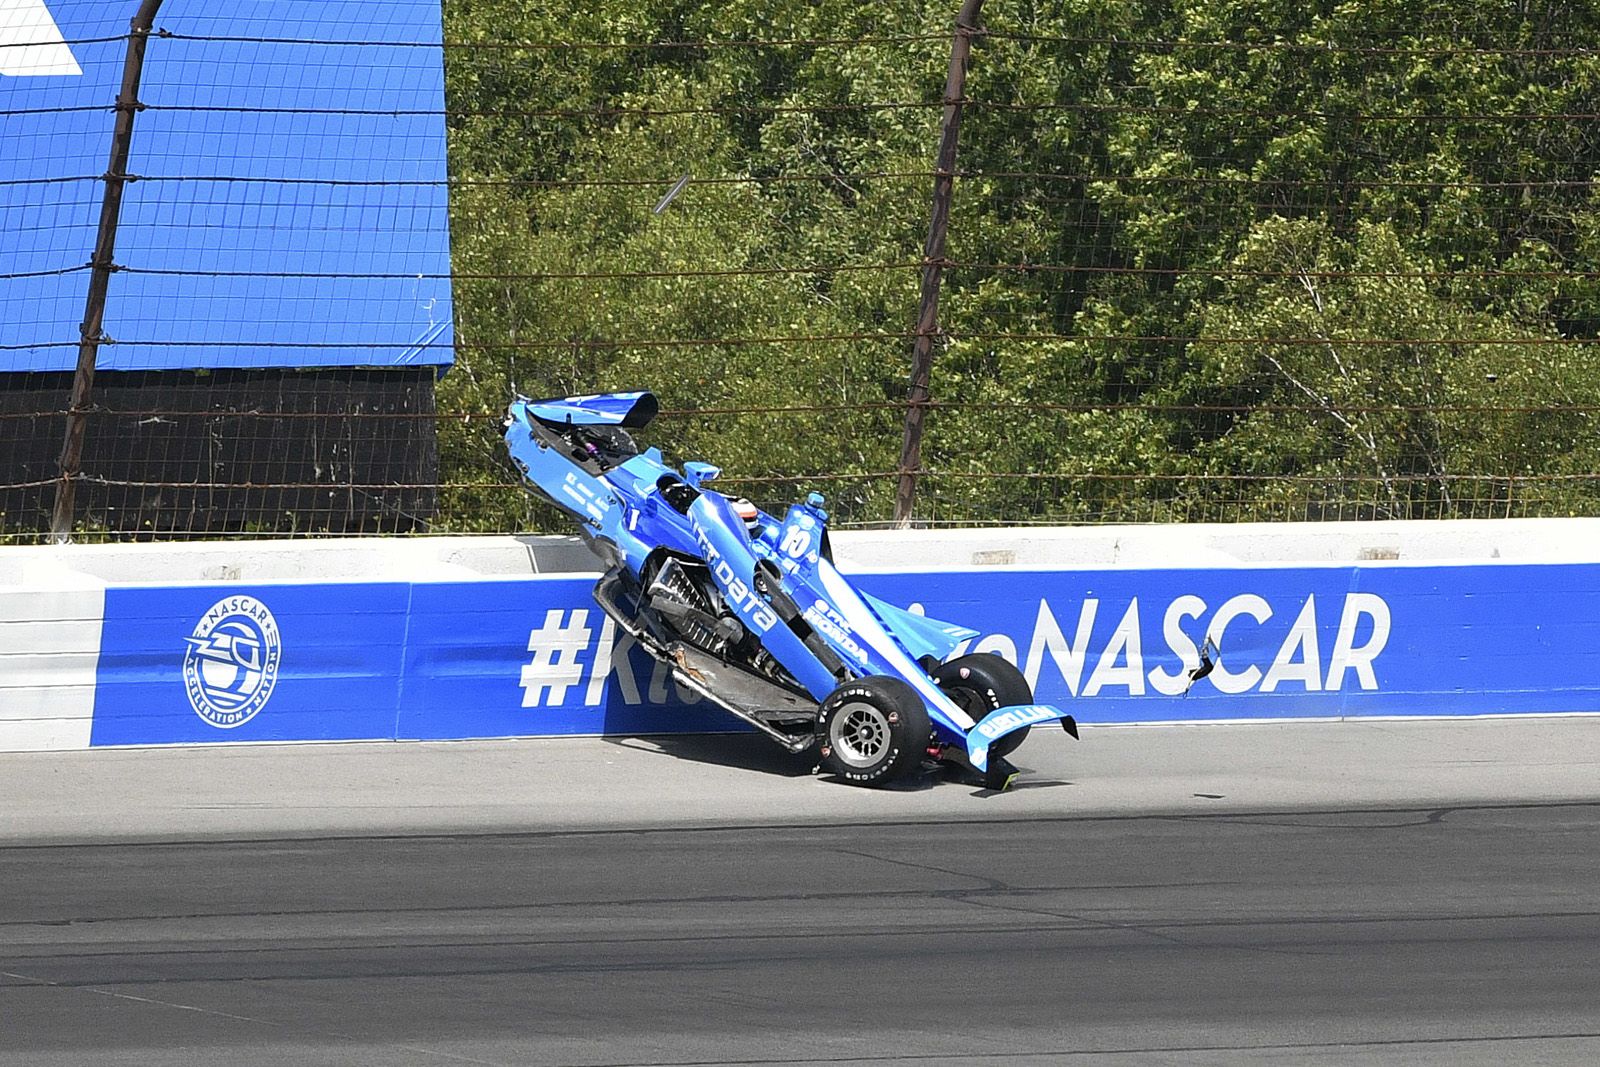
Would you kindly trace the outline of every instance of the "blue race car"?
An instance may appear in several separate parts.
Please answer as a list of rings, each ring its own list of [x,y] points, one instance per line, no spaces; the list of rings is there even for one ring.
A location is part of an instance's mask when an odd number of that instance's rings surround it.
[[[629,431],[647,426],[659,405],[647,391],[512,402],[503,425],[510,454],[532,486],[578,521],[582,537],[607,567],[592,595],[598,604],[638,645],[668,665],[676,681],[797,754],[816,749],[823,769],[853,783],[879,786],[916,770],[928,759],[959,764],[977,773],[990,788],[1006,788],[1017,772],[1006,759],[1035,724],[1055,721],[1076,738],[1074,719],[1059,708],[1034,702],[1030,686],[1017,667],[999,656],[981,652],[949,658],[959,645],[978,636],[978,631],[911,613],[859,591],[832,564],[823,498],[815,493],[779,518],[707,487],[720,471],[706,462],[687,462],[680,471],[666,465],[659,450],[636,447]]]

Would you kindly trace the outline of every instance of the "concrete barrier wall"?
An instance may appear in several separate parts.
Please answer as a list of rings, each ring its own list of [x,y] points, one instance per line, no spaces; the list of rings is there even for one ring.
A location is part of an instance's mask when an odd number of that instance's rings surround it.
[[[106,745],[639,733],[728,728],[731,719],[683,700],[662,669],[622,637],[590,600],[593,558],[572,539],[503,537],[178,545],[12,547],[0,550],[0,751]],[[1282,718],[1600,712],[1600,520],[843,532],[835,540],[840,564],[874,594],[983,631],[973,648],[1000,652],[1023,667],[1041,700],[1070,703],[1081,722],[1220,721]],[[1222,649],[1218,670],[1185,693],[1185,674],[1208,637]]]
[[[89,745],[94,707],[104,599],[102,588],[63,584],[54,588],[0,587],[0,750],[40,750],[84,747]]]

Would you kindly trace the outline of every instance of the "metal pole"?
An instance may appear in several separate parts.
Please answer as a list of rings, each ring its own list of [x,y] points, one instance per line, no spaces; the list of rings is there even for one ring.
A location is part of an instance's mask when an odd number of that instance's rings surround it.
[[[128,180],[127,167],[135,114],[142,108],[138,96],[146,44],[162,0],[143,0],[131,21],[120,92],[115,103],[116,116],[105,185],[83,321],[80,327],[80,348],[72,386],[51,527],[52,540],[58,543],[70,542],[75,506],[75,490],[80,468],[98,350],[103,337],[102,326],[109,279],[114,269],[114,248],[124,186]]]
[[[930,225],[924,252],[920,304],[913,353],[904,435],[894,513],[895,524],[903,528],[910,524],[921,460],[923,428],[930,399],[930,384],[934,339],[938,331],[938,302],[941,285],[958,138],[972,38],[982,31],[977,24],[983,0],[964,0],[957,16],[943,104],[942,126],[935,171]]]

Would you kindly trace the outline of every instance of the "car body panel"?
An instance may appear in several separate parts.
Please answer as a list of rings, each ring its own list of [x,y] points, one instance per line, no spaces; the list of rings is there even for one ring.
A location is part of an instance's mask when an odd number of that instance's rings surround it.
[[[647,391],[539,400],[519,398],[510,405],[504,433],[511,455],[531,483],[580,523],[585,537],[638,590],[637,611],[662,590],[646,590],[647,574],[661,572],[661,561],[669,557],[706,570],[715,587],[717,619],[693,604],[671,604],[673,616],[699,618],[718,641],[760,644],[759,660],[772,679],[819,702],[841,684],[859,677],[884,675],[904,680],[924,703],[934,732],[930,750],[953,745],[979,771],[985,770],[992,742],[1033,722],[1067,716],[1045,705],[1024,705],[991,714],[978,723],[937,686],[923,664],[945,659],[978,631],[924,616],[862,593],[832,564],[827,548],[827,514],[818,495],[789,507],[781,520],[741,500],[738,511],[728,497],[707,486],[720,472],[708,463],[685,463],[682,473],[667,465],[658,449],[635,450],[622,428],[643,426],[657,411],[657,402]]]

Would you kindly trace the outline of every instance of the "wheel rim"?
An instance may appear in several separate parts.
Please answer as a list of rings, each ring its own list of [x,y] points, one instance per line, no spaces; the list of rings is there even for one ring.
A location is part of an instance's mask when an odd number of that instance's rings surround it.
[[[841,707],[831,722],[829,730],[831,743],[838,758],[850,766],[860,768],[869,767],[880,761],[891,747],[891,726],[883,711],[867,703],[852,703]]]

